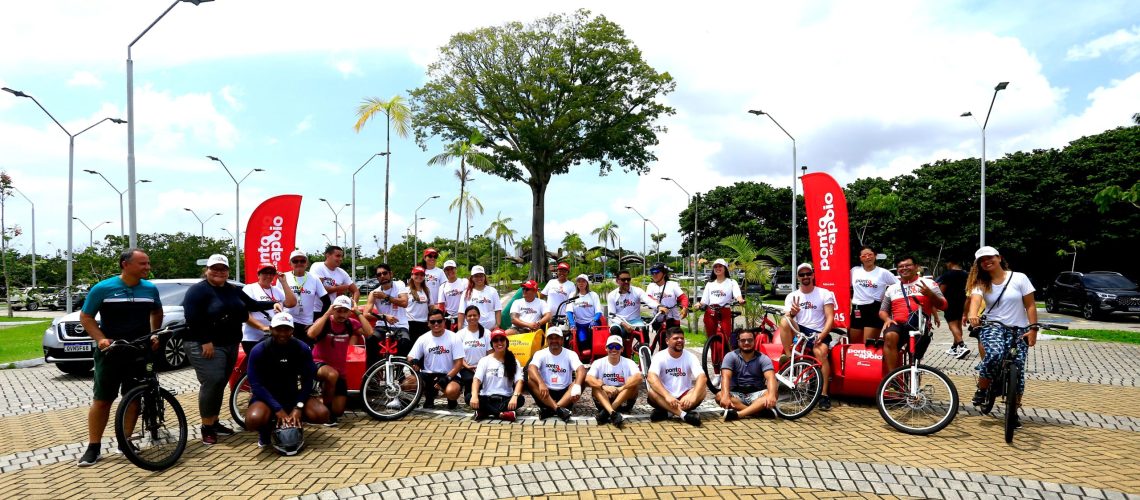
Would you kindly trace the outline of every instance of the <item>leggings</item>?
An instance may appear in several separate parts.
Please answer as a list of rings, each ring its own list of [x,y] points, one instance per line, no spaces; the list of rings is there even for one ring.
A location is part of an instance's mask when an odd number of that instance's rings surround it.
[[[704,323],[706,335],[710,337],[717,332],[716,328],[716,323],[718,318],[721,324],[720,328],[726,337],[733,329],[731,309],[727,306],[719,310],[719,319],[717,314],[713,313],[712,309],[707,310],[702,319]]]
[[[1000,325],[988,324],[981,328],[979,339],[985,350],[985,356],[976,368],[979,378],[991,379],[991,383],[1004,383],[1000,381],[993,381],[991,377],[999,371],[1001,361],[1012,342],[1016,339],[1018,351],[1014,363],[1019,367],[1018,394],[1023,393],[1025,381],[1025,367],[1028,349],[1028,341],[1022,336],[1029,330],[1025,328],[1006,328]]]
[[[202,418],[211,418],[219,416],[225,386],[236,362],[238,345],[214,345],[214,355],[209,359],[202,357],[202,344],[194,341],[184,341],[184,349],[195,371],[201,386],[199,394],[199,410]]]

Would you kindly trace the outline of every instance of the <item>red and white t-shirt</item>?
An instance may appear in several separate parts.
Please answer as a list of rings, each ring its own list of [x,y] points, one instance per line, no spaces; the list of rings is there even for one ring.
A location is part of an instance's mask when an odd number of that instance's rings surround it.
[[[927,278],[918,278],[908,283],[896,283],[887,288],[880,311],[887,311],[895,322],[904,323],[908,321],[909,315],[912,311],[922,310],[927,314],[932,313],[932,308],[945,309],[947,303],[937,283]],[[922,294],[920,282],[926,284],[934,293],[934,299],[930,300]]]

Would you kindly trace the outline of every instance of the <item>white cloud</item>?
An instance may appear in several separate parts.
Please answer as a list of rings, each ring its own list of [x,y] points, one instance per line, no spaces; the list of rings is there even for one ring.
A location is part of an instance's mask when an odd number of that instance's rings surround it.
[[[294,135],[301,134],[311,129],[313,124],[313,115],[308,115],[296,125],[294,131]]]
[[[76,71],[67,83],[68,86],[77,87],[88,87],[101,88],[105,85],[102,80],[92,72],[86,71]]]
[[[1073,61],[1096,59],[1107,53],[1115,51],[1121,52],[1120,59],[1125,62],[1135,59],[1140,55],[1140,26],[1134,26],[1130,29],[1120,29],[1112,33],[1104,35],[1078,46],[1071,47],[1066,53],[1066,60]]]
[[[359,68],[356,61],[351,59],[342,59],[334,62],[333,65],[336,70],[346,79],[355,76],[363,76],[363,72]]]
[[[222,98],[229,106],[229,107],[235,111],[242,111],[244,108],[244,104],[239,101],[239,98],[245,94],[240,89],[232,85],[227,85],[222,87],[219,94]]]

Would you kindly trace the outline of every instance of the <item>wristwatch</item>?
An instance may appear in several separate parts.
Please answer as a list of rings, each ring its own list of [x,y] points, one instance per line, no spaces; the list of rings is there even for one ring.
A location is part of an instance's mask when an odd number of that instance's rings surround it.
[[[299,409],[303,409],[304,407],[304,403],[302,402],[297,402],[296,404],[296,408]]]

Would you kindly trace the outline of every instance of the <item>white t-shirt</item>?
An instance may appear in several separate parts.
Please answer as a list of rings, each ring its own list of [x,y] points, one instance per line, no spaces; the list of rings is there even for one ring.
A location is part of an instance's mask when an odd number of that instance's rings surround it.
[[[620,287],[613,290],[607,295],[607,302],[611,313],[612,313],[628,322],[641,321],[641,305],[643,302],[651,308],[656,308],[659,304],[653,297],[646,295],[645,291],[637,287],[630,286],[629,292],[623,293],[620,291]]]
[[[256,282],[245,285],[242,290],[247,295],[257,301],[275,301],[280,302],[284,301],[284,293],[280,281],[272,285],[267,289],[263,289],[260,284]],[[269,334],[251,326],[247,323],[243,323],[242,327],[243,333],[243,341],[259,341]],[[275,313],[273,308],[262,311],[251,313],[254,318],[266,326],[270,325],[271,318]]]
[[[576,293],[576,286],[573,281],[569,280],[563,283],[559,283],[558,279],[552,279],[546,285],[541,292],[547,299],[547,310],[553,314],[559,311],[559,306]],[[564,315],[566,311],[564,307],[560,314]]]
[[[693,388],[698,376],[704,374],[697,356],[687,350],[678,358],[673,358],[668,350],[663,350],[653,355],[649,370],[659,378],[666,391],[675,398],[679,397],[687,391]]]
[[[573,306],[573,311],[574,319],[576,324],[588,324],[592,322],[595,315],[600,308],[599,302],[599,298],[596,292],[590,291],[588,294],[581,296],[574,301]]]
[[[470,305],[474,305],[480,309],[480,319],[479,323],[487,329],[493,329],[499,320],[497,311],[501,311],[501,302],[496,289],[491,286],[487,285],[482,291],[472,288],[470,297],[466,297],[466,290],[460,302],[460,311],[464,310]]]
[[[487,395],[512,396],[514,392],[514,385],[521,381],[523,376],[523,367],[517,367],[513,381],[508,382],[504,364],[492,356],[485,356],[479,361],[473,377],[481,381],[479,395],[483,396]]]
[[[437,267],[430,269],[425,269],[425,283],[429,291],[429,297],[432,304],[436,304],[440,302],[439,296],[440,298],[439,290],[442,284],[446,282],[446,274],[441,268]]]
[[[376,313],[386,315],[390,315],[396,317],[396,322],[389,325],[392,328],[408,328],[408,323],[407,308],[394,305],[389,299],[379,299],[374,301],[374,308]],[[401,294],[407,294],[408,290],[403,282],[398,280],[392,280],[391,285],[387,290],[382,287],[376,289],[393,297],[397,297]],[[386,320],[381,319],[385,324],[387,324]]]
[[[321,300],[327,293],[323,285],[318,278],[309,273],[299,277],[295,276],[292,272],[286,272],[285,277],[286,283],[291,287],[297,299],[297,305],[287,309],[296,324],[311,325],[314,321],[314,314],[321,312],[322,307]]]
[[[795,319],[798,325],[807,327],[818,331],[822,329],[826,321],[824,306],[828,304],[836,306],[836,299],[832,292],[816,285],[810,293],[805,294],[798,288],[785,297],[785,307],[790,308],[794,300],[798,299],[800,310]]]
[[[620,357],[617,365],[611,364],[607,356],[594,361],[588,372],[588,376],[594,377],[602,381],[603,385],[618,387],[624,386],[627,380],[635,374],[641,374],[639,366],[630,359],[624,357]]]
[[[455,360],[463,358],[464,354],[463,346],[450,330],[446,330],[438,337],[429,332],[421,336],[417,339],[407,358],[421,360],[423,373],[446,373],[450,371]]]
[[[851,268],[851,283],[853,291],[852,305],[865,305],[881,301],[888,286],[897,283],[898,279],[887,270],[876,266],[870,271],[866,271],[861,265]]]
[[[547,347],[534,354],[528,364],[536,366],[543,381],[550,390],[561,390],[570,386],[574,379],[576,370],[582,365],[577,354],[569,349],[563,348],[557,356],[553,355]]]
[[[464,278],[458,278],[453,282],[444,281],[440,287],[437,299],[432,303],[436,304],[444,302],[447,315],[452,315],[462,313],[460,309],[460,303],[468,285],[468,280]]]
[[[1025,327],[1029,325],[1028,317],[1022,299],[1026,295],[1035,292],[1035,288],[1025,274],[1006,271],[1006,283],[999,284],[995,283],[991,286],[991,292],[983,294],[981,287],[975,287],[970,294],[983,296],[986,306],[984,313],[986,319],[999,322],[1009,326],[1018,327]],[[998,301],[998,296],[1007,285],[1009,289]],[[996,302],[996,307],[990,306]]]
[[[490,346],[489,340],[490,336],[488,331],[482,332],[482,337],[480,331],[471,331],[466,328],[462,328],[459,333],[463,347],[465,360],[467,364],[474,366],[478,364],[483,357],[487,356]]]
[[[540,299],[536,296],[534,300],[527,302],[521,299],[513,301],[509,314],[513,317],[517,314],[520,320],[526,322],[537,322],[542,316],[548,312],[547,307],[547,303]]]
[[[684,294],[684,292],[676,281],[667,281],[663,286],[659,285],[654,282],[650,282],[645,289],[646,293],[656,299],[662,305],[671,309],[666,315],[666,319],[680,320],[680,311],[677,307],[680,296]]]
[[[406,307],[407,315],[409,321],[426,322],[429,308],[428,298],[428,291],[413,292],[408,288],[408,306]]]
[[[711,280],[706,283],[703,289],[700,301],[705,305],[712,305],[723,306],[728,305],[743,297],[739,285],[734,279],[726,278],[722,283],[715,280]]]
[[[329,269],[324,262],[316,262],[311,265],[309,272],[319,278],[322,283],[327,287],[344,285],[352,283],[351,277],[345,270],[338,267],[333,269]],[[329,292],[330,300],[335,300],[339,294],[331,292]]]

